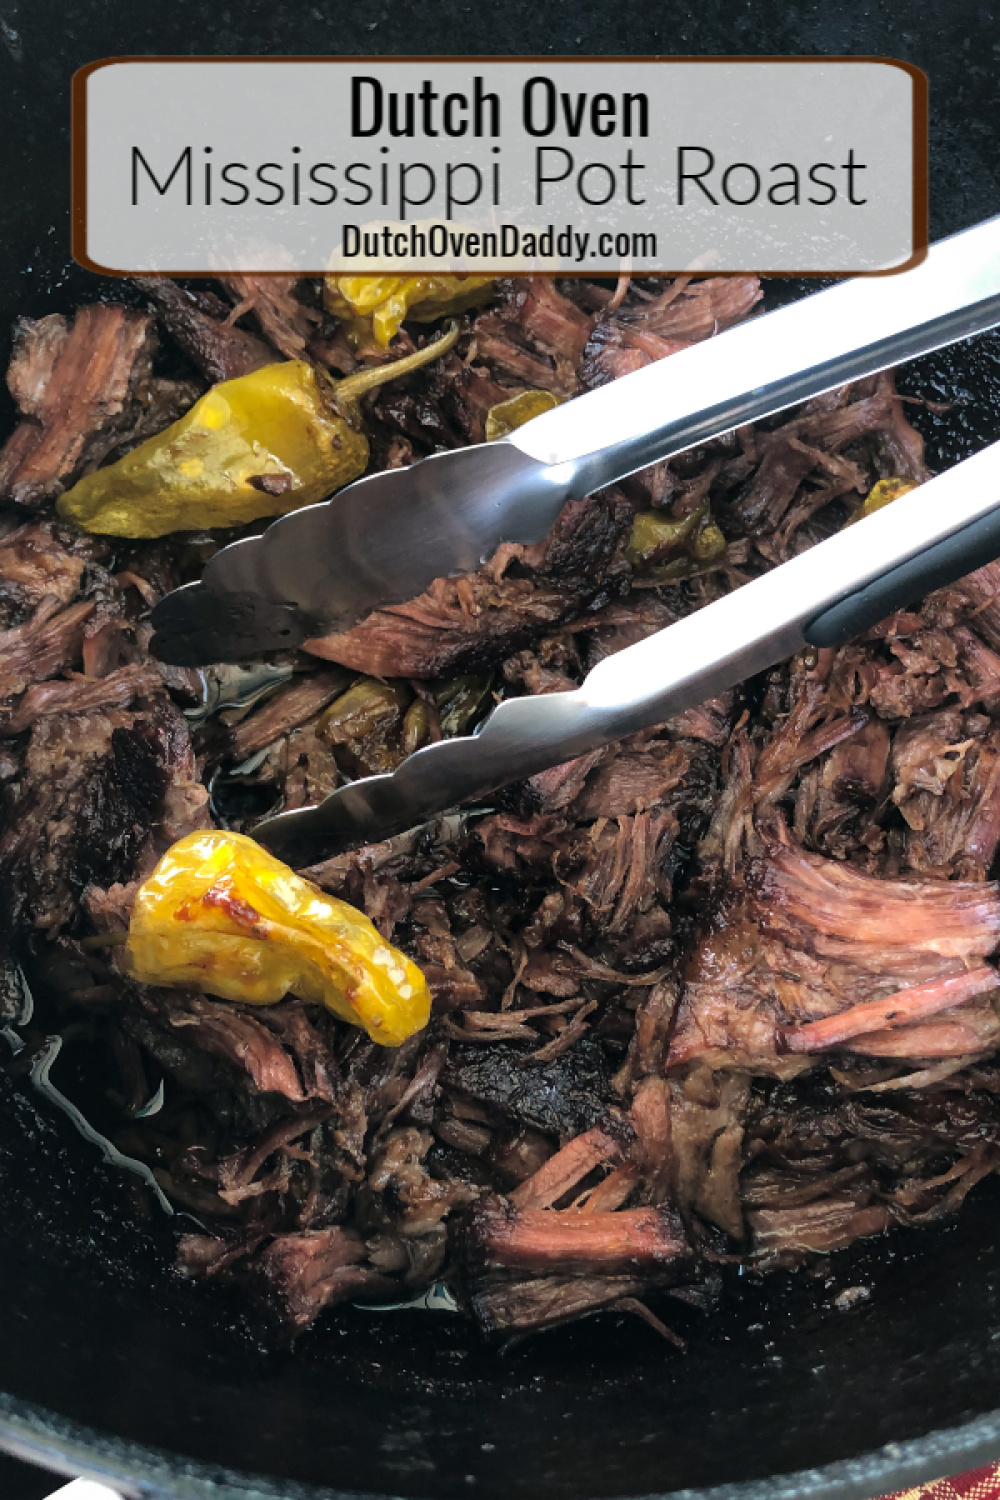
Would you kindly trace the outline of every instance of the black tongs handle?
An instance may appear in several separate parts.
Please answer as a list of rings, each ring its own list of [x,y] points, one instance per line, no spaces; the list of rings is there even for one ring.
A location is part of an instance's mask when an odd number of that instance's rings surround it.
[[[806,642],[818,647],[836,647],[862,633],[896,610],[908,606],[925,594],[947,585],[1000,556],[1000,509],[993,511],[879,577],[819,615],[804,628]]]

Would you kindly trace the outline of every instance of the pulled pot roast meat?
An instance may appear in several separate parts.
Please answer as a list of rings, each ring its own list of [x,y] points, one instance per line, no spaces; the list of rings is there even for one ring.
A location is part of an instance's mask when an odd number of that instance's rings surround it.
[[[471,731],[498,698],[568,689],[593,665],[848,524],[879,477],[927,478],[921,442],[888,374],[861,382],[699,448],[566,508],[546,542],[502,547],[482,568],[268,664],[181,671],[149,656],[149,609],[166,590],[192,579],[226,534],[113,545],[54,523],[50,503],[74,479],[175,418],[206,385],[281,358],[307,358],[340,372],[386,356],[349,344],[312,283],[247,277],[191,292],[163,279],[140,282],[150,313],[105,304],[19,326],[8,380],[20,418],[0,457],[0,848],[4,1025],[86,1032],[106,1045],[114,1138],[202,1228],[178,1233],[177,1264],[186,1275],[236,1278],[291,1337],[338,1301],[409,1302],[441,1283],[490,1336],[516,1337],[603,1310],[629,1311],[672,1338],[648,1299],[705,1297],[722,1259],[764,1272],[948,1214],[1000,1162],[997,848],[1000,832],[1000,563],[988,566],[836,651],[806,652],[736,692],[504,791],[492,804],[312,867],[310,878],[358,907],[423,967],[435,999],[431,1025],[394,1051],[296,998],[258,1009],[134,983],[118,962],[135,888],[173,839],[211,823],[247,832],[273,808],[313,803],[347,777],[390,768],[423,743]],[[753,312],[763,293],[754,277],[600,285],[535,277],[499,284],[446,361],[381,388],[363,406],[375,466],[401,466],[443,446],[483,440],[487,411],[527,387],[565,399],[702,340]],[[673,523],[651,553],[628,545],[641,512]],[[692,549],[689,538],[711,523],[712,546]],[[27,1017],[25,979],[44,1022]],[[401,331],[403,352],[427,330]]]

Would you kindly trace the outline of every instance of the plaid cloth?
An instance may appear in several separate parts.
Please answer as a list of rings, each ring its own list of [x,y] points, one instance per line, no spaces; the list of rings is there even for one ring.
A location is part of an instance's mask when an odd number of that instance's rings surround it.
[[[1000,1462],[988,1466],[968,1471],[957,1476],[946,1478],[899,1492],[892,1496],[886,1496],[883,1500],[1000,1500]]]

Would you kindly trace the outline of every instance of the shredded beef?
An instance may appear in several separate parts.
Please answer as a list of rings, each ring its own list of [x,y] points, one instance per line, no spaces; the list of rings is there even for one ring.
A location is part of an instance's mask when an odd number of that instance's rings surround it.
[[[586,346],[580,372],[583,385],[595,388],[690,346],[727,328],[748,315],[763,296],[757,277],[740,277],[694,282],[685,277],[671,283],[658,295],[622,305],[599,317]]]
[[[293,1334],[307,1327],[325,1307],[348,1298],[382,1293],[393,1290],[393,1283],[365,1264],[365,1247],[357,1233],[340,1227],[276,1237],[258,1255],[255,1265],[262,1295],[274,1303],[281,1319]]]
[[[691,1256],[691,1252],[678,1217],[667,1210],[648,1208],[604,1213],[581,1210],[549,1211],[544,1209],[516,1208],[482,1199],[474,1214],[466,1252],[488,1270],[534,1271],[543,1274],[583,1272],[612,1275],[635,1270],[648,1271]]]
[[[275,352],[263,340],[231,324],[229,306],[211,292],[186,290],[171,278],[136,278],[136,283],[149,297],[172,340],[211,383],[240,377],[275,361]]]
[[[32,510],[63,491],[74,479],[97,465],[135,425],[143,413],[138,391],[149,381],[155,334],[151,318],[113,303],[80,307],[71,324],[54,314],[35,322],[23,319],[17,328],[15,350],[7,381],[23,418],[0,453],[0,498]]]
[[[141,665],[123,667],[102,677],[79,677],[64,681],[50,681],[35,684],[26,691],[15,709],[6,715],[0,709],[0,735],[15,736],[29,729],[39,718],[111,707],[127,707],[136,696],[147,696],[161,688],[161,678],[154,667]]]
[[[919,1017],[962,1004],[953,1019],[965,1042],[958,1052],[980,1052],[1000,1026],[987,997],[970,1009],[961,1002],[990,991],[993,970],[981,964],[1000,941],[1000,897],[994,884],[951,881],[887,881],[781,843],[772,845],[747,868],[745,891],[725,893],[700,945],[691,956],[668,1061],[674,1068],[700,1058],[716,1067],[730,1065],[781,1074],[796,1070],[803,1037],[828,1039],[822,1045],[866,1051],[867,1033],[880,1034],[888,1016],[900,1027],[898,1055],[935,1056],[955,1046],[920,1023]],[[847,1016],[863,1002],[870,1025],[847,1023]],[[969,970],[977,982],[967,989]]]
[[[426,678],[472,671],[493,663],[531,641],[537,634],[576,616],[615,587],[618,548],[631,516],[631,507],[613,492],[567,504],[534,566],[525,564],[526,576],[498,577],[492,564],[462,581],[437,580],[429,591],[412,602],[379,610],[348,632],[306,641],[305,650],[371,676]]]
[[[225,277],[224,284],[237,305],[230,318],[234,320],[247,313],[254,315],[266,339],[287,359],[302,359],[321,319],[321,315],[314,309],[307,306],[295,296],[298,279],[291,276],[255,275]]]
[[[578,1277],[536,1276],[522,1281],[505,1280],[476,1288],[470,1297],[470,1308],[485,1333],[508,1337],[512,1334],[536,1332],[578,1319],[603,1310],[616,1308],[621,1302],[643,1288],[643,1278],[612,1277]]]
[[[205,823],[208,795],[198,779],[184,719],[160,691],[138,709],[105,708],[36,718],[32,729],[8,826],[0,838],[0,864],[14,891],[13,909],[19,919],[54,932],[72,919],[75,899],[88,884],[126,883],[140,870],[147,872],[168,843]]]
[[[560,397],[572,396],[578,388],[577,370],[593,321],[558,291],[551,278],[532,276],[500,283],[502,301],[499,308],[479,314],[473,331],[477,356],[507,377],[512,377],[528,386],[549,390]]]
[[[45,599],[52,599],[62,606],[70,605],[78,591],[85,567],[84,559],[65,547],[50,523],[26,523],[0,539],[0,625],[6,628],[23,622]]]
[[[308,722],[349,685],[351,678],[347,673],[333,669],[319,672],[285,688],[258,710],[235,726],[232,732],[232,751],[234,759],[242,760],[271,744]]]
[[[84,624],[95,608],[93,602],[81,601],[59,611],[57,597],[45,596],[30,620],[0,633],[0,700],[21,692],[32,683],[42,681],[56,672],[73,665],[79,658],[82,648]]]
[[[422,967],[434,1000],[430,1026],[394,1050],[295,997],[261,1008],[132,982],[122,946],[137,888],[173,840],[212,824],[248,831],[270,810],[314,804],[346,778],[393,767],[420,744],[471,730],[498,697],[572,691],[590,668],[848,524],[879,477],[927,478],[922,443],[887,372],[648,468],[616,489],[569,504],[544,543],[505,546],[478,572],[434,587],[249,678],[166,668],[149,657],[149,607],[192,576],[223,536],[114,544],[56,526],[44,507],[74,479],[175,419],[209,382],[235,378],[284,356],[348,372],[385,356],[354,344],[322,307],[320,283],[249,275],[188,291],[169,279],[142,279],[163,337],[159,355],[153,316],[107,305],[21,325],[8,380],[21,417],[0,464],[0,871],[7,894],[0,927],[0,1020],[17,1029],[32,985],[46,1027],[87,1035],[108,1060],[107,1098],[122,1101],[118,1142],[202,1228],[179,1235],[177,1262],[184,1274],[235,1279],[290,1339],[342,1301],[410,1302],[442,1284],[487,1335],[509,1340],[605,1311],[630,1312],[675,1344],[657,1297],[707,1305],[722,1261],[767,1272],[950,1213],[1000,1161],[1000,993],[995,964],[1000,918],[1000,564],[990,564],[836,650],[807,651],[743,687],[417,831],[316,864],[308,877],[358,908]],[[402,466],[437,448],[484,440],[489,409],[528,387],[566,398],[708,338],[754,311],[762,292],[755,277],[592,283],[533,277],[499,283],[493,302],[464,318],[459,344],[443,361],[364,399],[373,468]],[[357,736],[323,716],[359,674],[385,681],[386,714]],[[641,559],[627,545],[637,510],[677,523],[679,537]]]

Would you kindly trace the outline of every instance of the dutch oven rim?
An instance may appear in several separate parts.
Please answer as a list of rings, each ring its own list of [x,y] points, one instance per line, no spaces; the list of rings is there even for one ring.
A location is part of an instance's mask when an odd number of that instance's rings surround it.
[[[397,1500],[385,1492],[336,1489],[274,1479],[215,1466],[101,1432],[0,1392],[0,1449],[14,1457],[68,1478],[83,1477],[119,1490],[124,1500]],[[1000,1458],[1000,1408],[964,1423],[901,1442],[891,1442],[860,1456],[764,1479],[627,1496],[608,1496],[606,1500],[869,1500],[989,1464]]]

